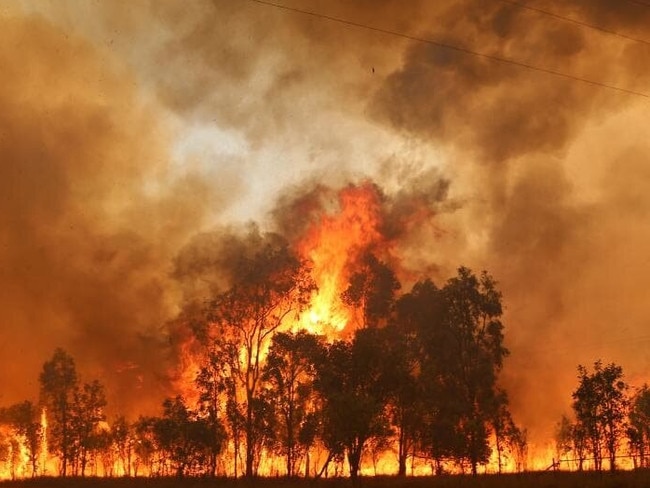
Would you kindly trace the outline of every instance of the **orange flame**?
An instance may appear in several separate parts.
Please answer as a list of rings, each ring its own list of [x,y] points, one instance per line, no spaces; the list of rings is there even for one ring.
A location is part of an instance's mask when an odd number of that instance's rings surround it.
[[[379,195],[371,184],[356,186],[349,186],[340,192],[336,212],[326,213],[317,221],[313,223],[297,246],[298,252],[312,263],[312,275],[318,288],[308,308],[294,328],[303,329],[332,338],[339,336],[346,328],[350,320],[350,312],[341,301],[340,296],[350,276],[352,265],[364,251],[377,245],[383,240],[379,229],[381,224]]]

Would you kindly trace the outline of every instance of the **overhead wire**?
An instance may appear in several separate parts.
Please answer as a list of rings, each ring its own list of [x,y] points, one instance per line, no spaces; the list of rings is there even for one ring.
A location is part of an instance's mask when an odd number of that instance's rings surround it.
[[[525,3],[513,0],[499,0],[503,3],[531,11],[554,18],[558,20],[570,23],[587,28],[618,37],[627,40],[650,45],[650,41],[634,37],[615,31],[576,19],[568,17],[543,9],[529,5]]]
[[[341,24],[397,37],[421,43],[427,44],[504,64],[511,65],[586,84],[648,99],[650,94],[586,78],[508,58],[477,51],[464,47],[436,40],[369,25],[354,21],[317,12],[289,6],[267,0],[247,0],[254,3],[329,21]]]

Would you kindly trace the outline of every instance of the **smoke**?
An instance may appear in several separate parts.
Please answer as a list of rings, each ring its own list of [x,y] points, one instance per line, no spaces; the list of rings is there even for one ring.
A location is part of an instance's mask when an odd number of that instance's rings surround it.
[[[56,344],[68,348],[88,373],[102,374],[120,409],[130,408],[129,399],[143,390],[155,405],[166,388],[173,334],[167,325],[184,303],[195,301],[226,286],[228,259],[244,242],[233,229],[250,217],[293,242],[321,215],[336,206],[337,189],[371,180],[382,208],[382,234],[392,243],[391,256],[413,279],[429,274],[440,284],[461,264],[490,271],[500,283],[506,306],[506,340],[512,352],[503,375],[518,419],[538,441],[549,439],[554,421],[568,408],[577,362],[619,361],[636,384],[648,374],[645,296],[649,212],[647,102],[640,97],[449,49],[245,1],[214,0],[182,4],[170,1],[99,3],[37,2],[0,18],[0,128],[3,162],[0,166],[0,356],[3,403],[33,395],[38,369]],[[648,44],[598,32],[498,1],[466,0],[432,2],[314,1],[284,3],[373,27],[405,33],[584,78],[647,93],[650,69]],[[561,3],[539,0],[535,6],[647,41],[650,10],[632,2],[577,0]]]
[[[506,366],[505,380],[518,418],[531,429],[534,441],[550,440],[554,421],[568,408],[577,363],[589,364],[597,358],[621,363],[638,382],[648,371],[647,355],[639,355],[634,342],[648,339],[645,333],[648,316],[638,290],[649,270],[643,254],[648,236],[644,222],[650,203],[643,181],[649,155],[645,132],[647,104],[643,99],[420,42],[407,48],[400,67],[388,76],[371,103],[375,117],[395,128],[426,140],[434,140],[454,154],[455,177],[451,188],[463,195],[464,206],[448,225],[454,232],[440,239],[459,243],[452,260],[464,255],[467,264],[489,269],[501,283],[507,307],[507,340],[513,355]],[[631,89],[647,90],[649,45],[630,41],[548,18],[499,2],[448,2],[448,10],[432,30],[431,38],[488,54]],[[641,27],[650,20],[650,11],[633,4],[619,4],[612,16],[612,2],[572,2],[561,8],[553,2],[543,8],[633,36],[648,35]]]
[[[146,408],[147,401],[131,402],[144,391],[159,395],[166,388],[165,365],[169,362],[163,325],[176,311],[176,292],[168,276],[170,259],[184,240],[200,226],[210,204],[216,208],[227,199],[191,173],[173,174],[167,142],[170,128],[163,114],[140,100],[130,75],[107,53],[37,17],[0,17],[0,128],[0,154],[0,229],[0,381],[3,404],[37,396],[39,368],[57,346],[65,347],[77,360],[84,379],[99,376],[107,385],[113,408],[126,412],[132,408]]]

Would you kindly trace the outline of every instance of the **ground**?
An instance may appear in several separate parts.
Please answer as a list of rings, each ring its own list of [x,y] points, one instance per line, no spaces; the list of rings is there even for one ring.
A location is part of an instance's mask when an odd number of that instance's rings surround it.
[[[634,472],[602,473],[559,473],[555,472],[508,475],[451,476],[406,478],[402,479],[385,477],[373,478],[361,478],[356,485],[362,488],[516,488],[522,487],[541,488],[645,488],[650,486],[650,471],[635,471]],[[20,487],[25,488],[204,488],[212,487],[229,488],[352,488],[353,484],[349,479],[312,480],[258,479],[253,481],[224,479],[190,478],[183,479],[169,478],[139,478],[135,479],[123,478],[42,478],[25,480],[0,482],[0,488]]]

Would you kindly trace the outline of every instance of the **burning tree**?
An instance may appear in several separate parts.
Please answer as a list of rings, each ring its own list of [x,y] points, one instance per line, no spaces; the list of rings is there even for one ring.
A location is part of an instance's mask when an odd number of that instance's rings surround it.
[[[52,359],[44,363],[40,377],[41,391],[40,400],[48,415],[48,429],[47,438],[49,451],[57,455],[61,461],[60,470],[61,476],[66,476],[70,467],[74,475],[80,474],[83,476],[91,456],[95,455],[102,442],[99,424],[105,420],[104,410],[106,403],[103,385],[97,380],[85,384],[80,388],[74,359],[61,348],[55,350]]]
[[[324,353],[324,346],[321,338],[302,330],[296,334],[279,332],[275,335],[267,357],[263,378],[266,382],[270,398],[278,419],[278,437],[279,451],[286,459],[286,471],[288,476],[294,476],[300,455],[308,449],[314,437],[307,434],[311,426],[310,420],[314,412],[314,391],[313,384],[316,373],[315,364]]]
[[[262,412],[259,408],[263,363],[272,336],[285,322],[286,318],[296,314],[305,307],[314,289],[314,285],[305,262],[300,260],[291,250],[286,242],[277,235],[267,235],[259,239],[259,245],[251,254],[238,256],[233,264],[234,281],[230,289],[220,294],[209,304],[208,315],[209,336],[212,343],[212,348],[228,366],[228,373],[235,388],[244,394],[241,402],[237,396],[237,391],[233,390],[230,399],[234,406],[243,404],[243,426],[246,447],[245,474],[248,478],[255,474],[255,460],[260,457],[260,439],[254,434],[257,423],[256,412]]]
[[[11,426],[15,436],[19,436],[23,439],[31,468],[31,473],[32,477],[36,476],[39,470],[39,459],[43,442],[43,436],[44,434],[40,419],[41,415],[38,408],[30,401],[25,401],[0,410],[0,424],[4,423]]]
[[[66,476],[75,452],[73,401],[78,382],[77,374],[74,359],[61,348],[55,350],[52,358],[44,364],[40,375],[41,393],[41,403],[47,410],[49,416],[48,449],[59,456],[61,462],[60,475]]]
[[[101,442],[101,434],[98,430],[98,424],[106,419],[104,409],[107,404],[103,384],[96,380],[74,391],[72,409],[72,433],[74,440],[74,471],[84,477],[89,459]]]

